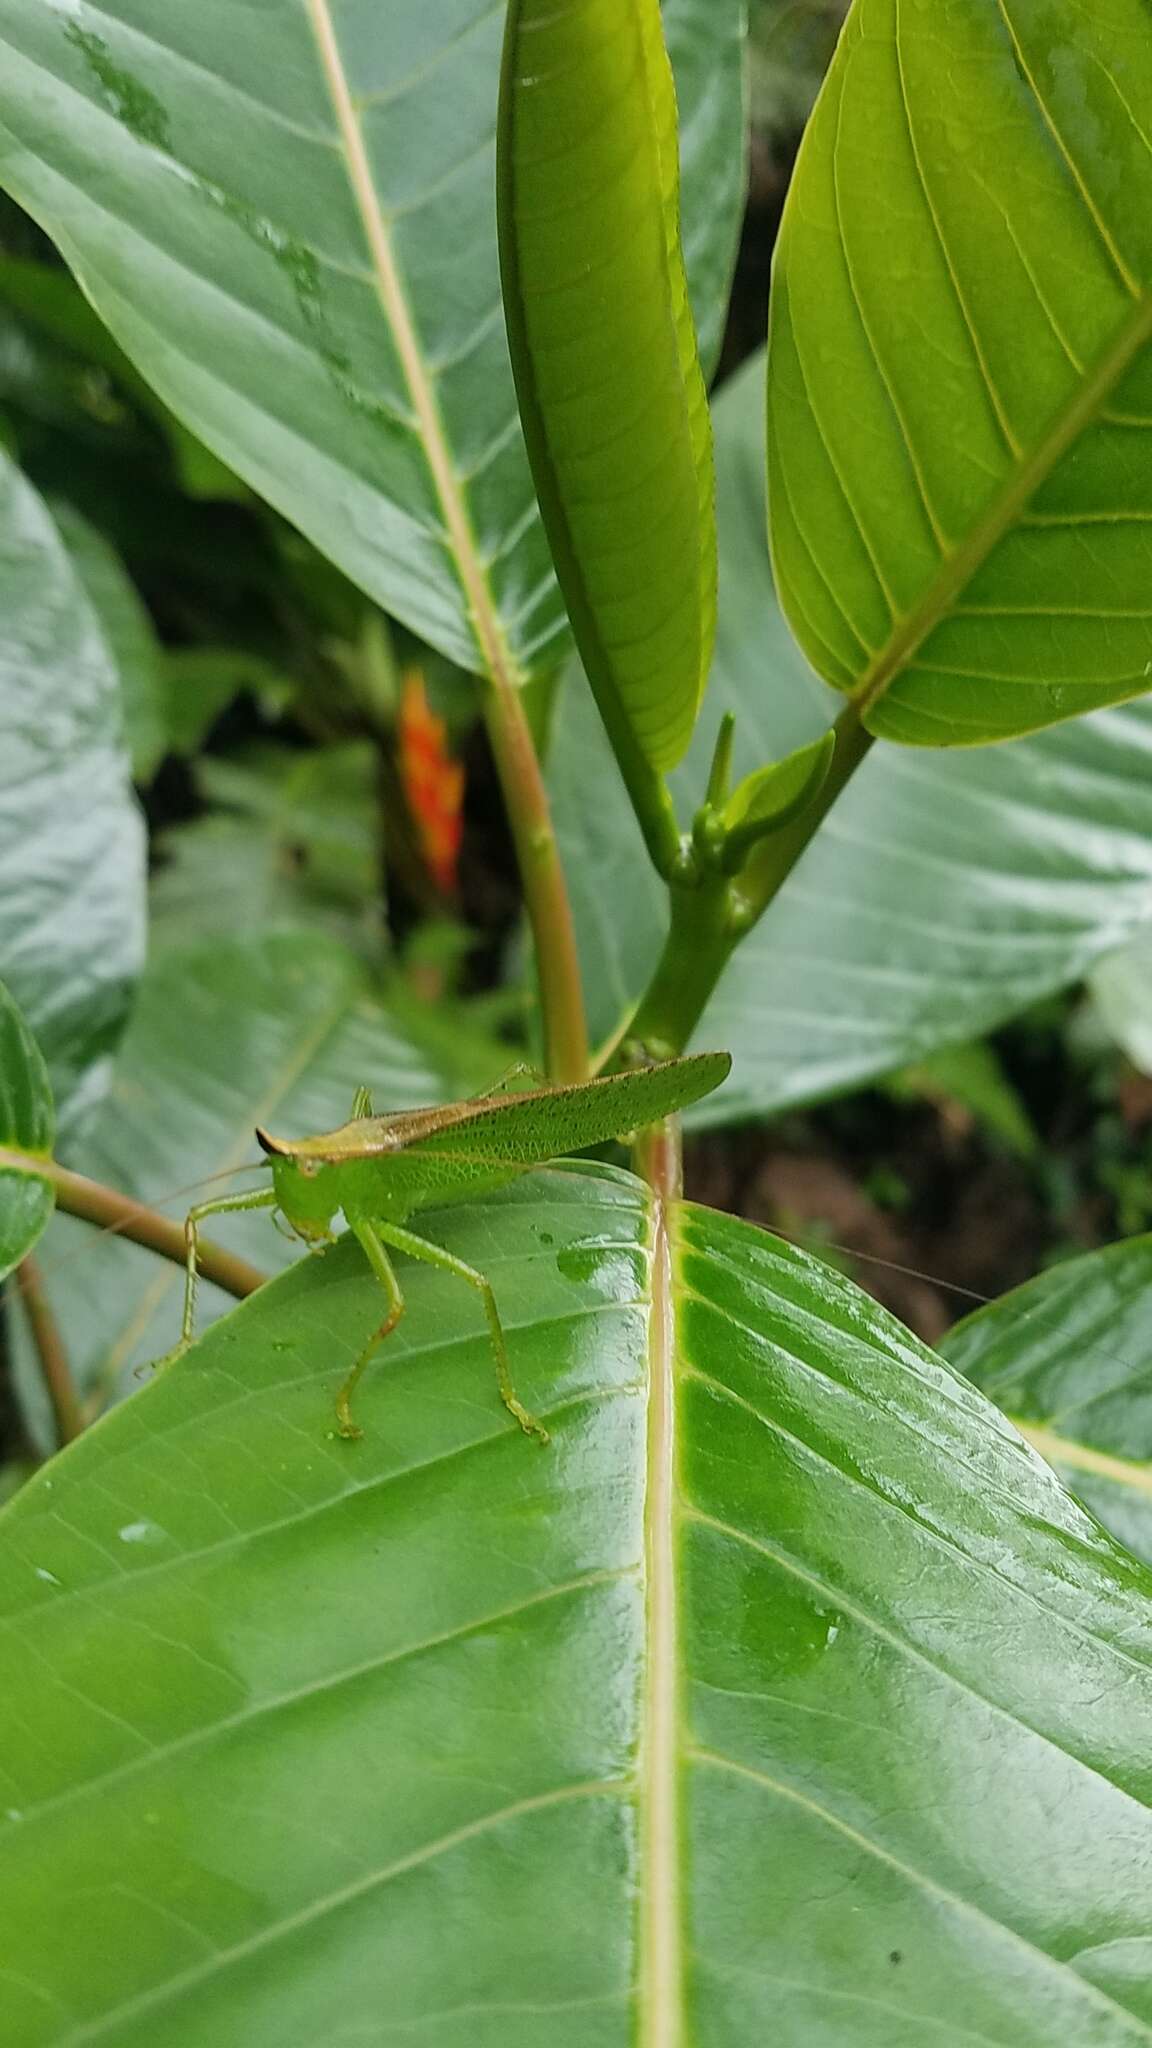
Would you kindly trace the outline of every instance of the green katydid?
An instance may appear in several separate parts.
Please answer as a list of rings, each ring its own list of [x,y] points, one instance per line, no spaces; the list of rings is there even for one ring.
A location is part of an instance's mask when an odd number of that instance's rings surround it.
[[[180,1353],[193,1341],[199,1226],[210,1216],[268,1207],[279,1211],[291,1230],[314,1247],[333,1241],[332,1220],[342,1212],[384,1292],[388,1311],[361,1351],[336,1396],[339,1434],[352,1440],[361,1434],[351,1417],[350,1398],[375,1352],[400,1319],[405,1303],[388,1251],[398,1251],[459,1277],[479,1292],[485,1309],[501,1399],[523,1430],[547,1442],[547,1430],[521,1405],[514,1390],[506,1342],[492,1287],[483,1273],[403,1227],[414,1213],[483,1194],[548,1161],[613,1139],[660,1120],[710,1093],[726,1078],[732,1061],[726,1052],[681,1057],[571,1085],[503,1092],[523,1067],[486,1093],[454,1104],[375,1116],[366,1090],[357,1091],[350,1122],[331,1133],[287,1141],[257,1130],[257,1140],[271,1161],[273,1187],[207,1201],[191,1209],[186,1220],[187,1274]]]

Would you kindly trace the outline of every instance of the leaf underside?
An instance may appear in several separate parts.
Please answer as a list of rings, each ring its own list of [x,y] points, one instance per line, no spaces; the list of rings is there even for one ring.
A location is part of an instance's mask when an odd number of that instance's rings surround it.
[[[1152,400],[1152,35],[1141,0],[857,0],[802,149],[777,257],[770,353],[769,461],[773,548],[782,603],[807,655],[824,678],[857,700],[873,733],[917,745],[969,745],[1023,733],[1145,691],[1152,676],[1152,511],[1146,455]]]
[[[1148,2039],[1152,1986],[1140,1930],[1152,1831],[1150,1586],[983,1401],[843,1279],[744,1224],[683,1207],[673,1212],[670,1268],[639,1184],[602,1170],[549,1169],[497,1201],[444,1213],[432,1231],[490,1274],[507,1324],[519,1390],[550,1422],[552,1449],[527,1444],[499,1408],[477,1304],[451,1277],[401,1266],[410,1311],[365,1389],[362,1444],[334,1440],[331,1392],[379,1311],[379,1296],[350,1242],[275,1281],[27,1488],[0,1523],[0,1606],[10,1674],[0,1699],[3,1925],[19,1967],[0,1978],[5,2036],[33,2048],[69,2042],[188,2048],[243,2032],[245,2048],[427,2033],[446,2048],[607,2048],[680,2037],[716,2048],[921,2048],[928,2040],[1125,2048]],[[661,1427],[671,1401],[679,1442],[672,1464]]]

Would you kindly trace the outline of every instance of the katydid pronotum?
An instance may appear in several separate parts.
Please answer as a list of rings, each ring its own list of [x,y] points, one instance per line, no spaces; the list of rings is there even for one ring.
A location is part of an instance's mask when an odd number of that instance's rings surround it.
[[[397,1325],[405,1302],[388,1252],[397,1251],[453,1274],[474,1288],[484,1304],[501,1401],[525,1432],[547,1442],[547,1432],[515,1394],[504,1332],[491,1284],[482,1272],[403,1227],[414,1213],[484,1194],[553,1159],[617,1138],[672,1114],[716,1089],[732,1065],[727,1053],[707,1053],[674,1059],[571,1085],[504,1093],[523,1067],[487,1093],[449,1105],[375,1116],[366,1090],[358,1091],[349,1123],[328,1134],[287,1141],[257,1130],[257,1139],[270,1160],[274,1185],[269,1189],[213,1199],[191,1209],[186,1220],[187,1274],[181,1340],[174,1357],[191,1345],[194,1325],[199,1227],[208,1217],[267,1207],[278,1211],[292,1231],[313,1247],[331,1242],[333,1218],[343,1213],[384,1293],[388,1312],[362,1348],[336,1397],[339,1435],[352,1440],[362,1434],[351,1418],[351,1396],[377,1348]]]

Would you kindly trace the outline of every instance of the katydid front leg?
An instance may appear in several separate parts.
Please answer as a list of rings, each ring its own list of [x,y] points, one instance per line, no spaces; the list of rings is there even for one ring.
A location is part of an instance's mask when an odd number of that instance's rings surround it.
[[[275,1190],[268,1189],[214,1199],[191,1208],[185,1220],[186,1264],[185,1292],[180,1342],[158,1364],[163,1365],[183,1354],[193,1342],[197,1285],[199,1276],[198,1263],[198,1231],[203,1221],[211,1216],[274,1207],[276,1202]]]
[[[550,1440],[548,1430],[522,1405],[515,1392],[505,1336],[491,1285],[483,1273],[436,1245],[392,1224],[360,1222],[353,1227],[373,1270],[384,1289],[389,1302],[389,1313],[358,1357],[336,1400],[340,1435],[353,1440],[363,1434],[351,1420],[349,1400],[379,1344],[396,1325],[404,1308],[403,1296],[385,1246],[389,1246],[466,1282],[480,1294],[485,1309],[501,1401],[523,1431],[545,1444]]]

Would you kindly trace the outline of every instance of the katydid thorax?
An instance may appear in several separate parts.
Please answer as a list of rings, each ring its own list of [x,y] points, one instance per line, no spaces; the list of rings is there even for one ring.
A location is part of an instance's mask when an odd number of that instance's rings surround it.
[[[459,1277],[479,1294],[485,1311],[501,1400],[525,1432],[547,1442],[547,1431],[524,1407],[515,1393],[504,1331],[491,1284],[482,1272],[404,1227],[415,1213],[484,1195],[547,1161],[625,1136],[636,1129],[659,1121],[715,1090],[729,1074],[730,1056],[720,1052],[687,1056],[574,1084],[505,1092],[522,1068],[487,1093],[448,1105],[376,1115],[366,1091],[357,1092],[350,1122],[327,1134],[293,1140],[255,1133],[272,1169],[272,1188],[210,1200],[193,1208],[186,1219],[187,1273],[180,1352],[191,1344],[194,1324],[199,1226],[210,1216],[267,1207],[278,1211],[291,1230],[313,1247],[332,1241],[334,1220],[341,1214],[358,1240],[385,1296],[387,1312],[364,1346],[336,1396],[339,1435],[352,1440],[362,1434],[351,1417],[351,1397],[378,1346],[397,1325],[405,1303],[389,1252],[402,1253]]]

